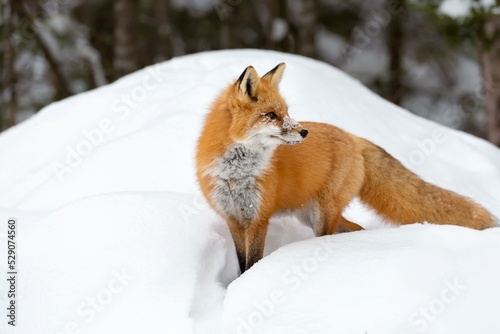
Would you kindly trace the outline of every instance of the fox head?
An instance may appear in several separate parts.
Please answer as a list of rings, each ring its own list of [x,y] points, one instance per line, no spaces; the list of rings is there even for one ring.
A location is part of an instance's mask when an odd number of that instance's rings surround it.
[[[288,107],[278,90],[278,86],[281,80],[285,67],[285,63],[281,63],[262,77],[260,77],[252,66],[247,67],[235,83],[230,89],[232,98],[229,106],[232,116],[230,133],[232,133],[233,139],[238,142],[259,145],[266,147],[277,146],[281,144],[290,145],[298,144],[306,138],[308,131],[288,115]]]

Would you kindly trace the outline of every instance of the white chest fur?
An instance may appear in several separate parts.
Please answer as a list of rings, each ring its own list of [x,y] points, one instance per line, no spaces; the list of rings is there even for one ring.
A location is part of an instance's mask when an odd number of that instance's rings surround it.
[[[215,179],[215,185],[212,195],[212,199],[219,210],[228,217],[241,222],[249,222],[255,219],[259,211],[261,200],[261,193],[257,182],[257,178],[265,173],[268,168],[274,150],[270,148],[257,147],[240,144],[236,144],[227,150],[224,155],[217,160],[208,173]]]

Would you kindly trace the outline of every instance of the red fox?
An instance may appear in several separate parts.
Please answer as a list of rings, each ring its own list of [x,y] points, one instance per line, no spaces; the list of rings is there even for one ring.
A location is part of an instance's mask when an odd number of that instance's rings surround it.
[[[451,224],[478,229],[483,229],[495,226],[496,218],[485,209],[467,198],[424,181],[380,147],[368,141],[329,124],[306,122],[299,123],[289,116],[287,105],[277,89],[286,65],[282,63],[260,78],[253,66],[247,67],[236,82],[225,89],[213,104],[208,114],[198,143],[196,156],[197,178],[203,193],[211,206],[226,220],[235,243],[240,269],[242,273],[263,257],[264,244],[270,217],[275,214],[293,213],[304,223],[312,228],[317,237],[338,232],[360,230],[360,226],[341,217],[343,210],[356,196],[386,219],[397,224],[410,224],[418,222],[427,222],[437,224]]]

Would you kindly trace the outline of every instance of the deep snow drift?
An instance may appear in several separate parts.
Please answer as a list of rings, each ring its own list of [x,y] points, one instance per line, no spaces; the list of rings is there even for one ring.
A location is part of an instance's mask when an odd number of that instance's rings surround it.
[[[389,333],[497,333],[500,329],[500,228],[480,232],[452,226],[415,225],[391,229],[373,213],[354,202],[345,214],[369,230],[314,239],[311,230],[287,217],[272,219],[266,246],[266,257],[238,279],[235,250],[225,223],[206,206],[195,183],[193,160],[195,143],[208,107],[220,90],[237,77],[251,63],[261,75],[283,60],[288,64],[280,89],[288,102],[292,118],[328,122],[376,142],[428,181],[469,196],[500,217],[500,150],[482,140],[417,117],[385,101],[333,67],[306,58],[275,52],[249,50],[212,52],[179,58],[141,70],[105,87],[47,106],[36,116],[0,135],[0,212],[3,223],[10,217],[18,218],[19,270],[18,321],[15,330],[1,321],[0,332],[31,334],[76,333]],[[6,310],[6,284],[0,285],[1,309]],[[3,251],[6,247],[6,222],[0,232]],[[6,261],[1,261],[2,278],[6,272]]]

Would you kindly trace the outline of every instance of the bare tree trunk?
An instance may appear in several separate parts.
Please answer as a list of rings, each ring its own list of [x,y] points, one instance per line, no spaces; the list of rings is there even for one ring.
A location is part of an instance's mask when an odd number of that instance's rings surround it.
[[[262,33],[266,39],[266,48],[288,52],[293,52],[293,43],[290,43],[289,38],[293,38],[290,32],[290,23],[287,16],[287,0],[268,0],[264,2],[261,2],[261,7],[266,7],[266,15],[258,15],[261,13],[257,11],[257,17],[260,17]],[[254,7],[258,9],[259,7],[255,5]]]
[[[3,106],[7,104],[5,97],[5,91],[7,84],[7,79],[6,68],[8,47],[10,34],[7,23],[9,14],[8,11],[8,0],[0,0],[0,19],[2,23],[0,26],[0,32],[1,36],[6,36],[6,38],[0,41],[0,49],[7,51],[0,53],[0,114],[0,131],[4,130],[5,122],[7,116],[4,112]]]
[[[42,51],[48,63],[55,78],[58,98],[64,98],[73,95],[71,90],[69,81],[67,80],[62,71],[62,67],[59,60],[46,41],[40,31],[40,27],[35,24],[34,17],[24,1],[16,0],[12,0],[11,4],[14,10],[29,26],[33,34],[34,39]]]
[[[229,24],[225,21],[222,21],[220,27],[219,37],[221,49],[230,49],[231,47],[231,32]]]
[[[90,73],[92,79],[92,83],[93,87],[99,87],[108,84],[105,74],[101,61],[101,57],[98,51],[89,44],[88,40],[84,37],[81,41],[82,45],[81,55],[86,63]]]
[[[302,54],[302,55],[314,58],[316,54],[315,45],[315,36],[317,20],[315,0],[302,0],[302,10],[298,38],[298,53]]]
[[[487,111],[488,115],[488,122],[487,137],[489,141],[500,147],[500,40],[498,36],[500,33],[500,17],[496,16],[488,19],[485,23],[484,30],[484,39],[481,44],[481,59]]]
[[[56,87],[58,94],[57,94],[59,98],[64,98],[73,95],[71,90],[69,81],[66,78],[62,72],[62,67],[58,59],[52,51],[40,32],[33,28],[34,36],[36,41],[43,53],[50,66],[52,72],[57,82]]]
[[[113,65],[115,78],[117,78],[132,72],[138,69],[137,53],[136,46],[136,26],[138,6],[137,0],[116,0],[114,4],[114,18],[115,22],[114,35],[114,60]]]
[[[276,10],[276,17],[280,20],[286,23],[286,33],[282,40],[278,42],[278,50],[287,52],[294,53],[295,47],[295,40],[291,30],[292,27],[289,21],[288,14],[288,4],[287,0],[277,0],[279,1],[274,1]]]
[[[400,104],[403,96],[404,90],[402,79],[403,73],[402,64],[404,43],[403,28],[405,9],[405,0],[400,0],[400,5],[402,9],[401,13],[397,14],[392,14],[391,19],[387,28],[387,44],[390,61],[389,68],[389,78],[387,90],[387,98],[392,102],[396,104]],[[387,0],[392,4],[393,0]]]
[[[268,0],[264,1],[260,0],[253,0],[251,3],[254,14],[259,24],[261,29],[261,33],[265,41],[263,47],[267,49],[274,49],[274,43],[272,33],[273,27],[274,13],[273,8],[276,3],[276,0]]]
[[[169,59],[173,57],[173,44],[172,27],[170,21],[170,17],[172,10],[170,0],[163,0],[154,2],[153,7],[155,11],[154,15],[156,19],[157,25],[157,29],[158,39],[155,52],[155,61],[165,60]]]
[[[15,61],[16,51],[14,38],[14,24],[15,16],[13,12],[13,1],[16,0],[11,0],[9,5],[10,13],[6,23],[7,27],[7,31],[8,41],[7,40],[8,48],[8,78],[9,78],[8,82],[10,93],[10,97],[8,107],[8,111],[6,127],[10,127],[15,125],[17,121],[17,111],[18,107],[17,90],[17,76],[15,68]]]
[[[88,0],[82,1],[76,3],[71,16],[73,18],[84,27],[86,31],[83,35],[87,42],[85,48],[92,53],[86,55],[91,57],[84,60],[88,66],[93,86],[96,87],[107,82],[113,78],[113,46],[108,37],[113,34],[114,26],[109,17],[113,15],[113,4],[112,0]]]
[[[92,81],[93,87],[99,87],[107,84],[107,80],[105,75],[103,66],[101,60],[101,56],[98,50],[91,45],[89,36],[90,34],[86,33],[88,28],[81,26],[78,22],[74,21],[75,30],[74,34],[79,51],[79,56],[83,59],[87,66],[89,70]]]

